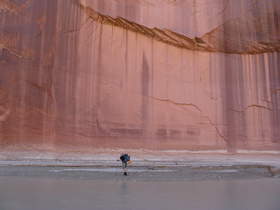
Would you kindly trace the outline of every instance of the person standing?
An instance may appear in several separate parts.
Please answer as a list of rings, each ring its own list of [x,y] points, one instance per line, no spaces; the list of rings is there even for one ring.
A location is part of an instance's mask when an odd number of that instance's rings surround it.
[[[122,162],[123,175],[127,176],[128,175],[127,170],[127,165],[130,160],[130,156],[127,154],[122,154],[120,157],[120,159]]]

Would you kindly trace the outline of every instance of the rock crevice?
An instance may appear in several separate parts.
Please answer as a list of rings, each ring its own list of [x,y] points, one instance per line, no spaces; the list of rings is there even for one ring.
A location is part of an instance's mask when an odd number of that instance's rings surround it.
[[[153,39],[178,47],[196,51],[214,52],[218,52],[230,54],[256,54],[272,52],[280,52],[280,33],[277,40],[277,38],[271,41],[266,41],[258,40],[260,41],[245,40],[236,40],[236,35],[233,31],[237,31],[236,24],[241,24],[240,28],[247,24],[243,19],[236,21],[236,20],[225,23],[217,27],[211,31],[200,37],[191,38],[168,29],[152,28],[133,22],[121,17],[117,17],[115,18],[108,15],[103,14],[96,11],[92,8],[83,4],[84,3],[79,2],[79,5],[91,19],[98,22],[102,24],[109,24],[124,28],[128,30],[143,34],[144,35]],[[233,34],[225,34],[224,32],[226,28],[231,28]],[[251,22],[258,22],[255,19]],[[275,13],[278,19],[278,13]],[[242,42],[241,46],[239,42]]]

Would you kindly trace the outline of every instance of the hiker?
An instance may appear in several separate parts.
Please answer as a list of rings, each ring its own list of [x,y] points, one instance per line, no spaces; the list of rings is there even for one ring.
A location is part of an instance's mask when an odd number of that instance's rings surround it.
[[[127,154],[122,154],[120,157],[121,162],[122,160],[122,164],[123,172],[124,172],[123,175],[127,176],[128,175],[127,172],[127,164],[130,160],[130,156]]]

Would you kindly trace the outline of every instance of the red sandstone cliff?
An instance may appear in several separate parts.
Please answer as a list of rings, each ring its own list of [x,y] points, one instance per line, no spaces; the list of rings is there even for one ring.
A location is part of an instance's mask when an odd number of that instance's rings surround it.
[[[254,0],[53,0],[0,0],[0,144],[2,149],[8,146],[20,148],[32,147],[37,149],[46,148],[58,149],[69,146],[84,148],[136,148],[159,149],[208,149],[227,148],[230,152],[238,148],[280,150],[280,5],[279,0],[258,1]]]

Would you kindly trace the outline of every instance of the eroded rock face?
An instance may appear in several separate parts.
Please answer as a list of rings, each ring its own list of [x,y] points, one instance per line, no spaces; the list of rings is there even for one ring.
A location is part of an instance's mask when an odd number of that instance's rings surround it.
[[[51,148],[59,150],[71,146],[81,149],[110,148],[182,149],[216,149],[225,148],[232,153],[240,148],[280,150],[280,144],[280,104],[280,2],[276,0],[257,1],[252,0],[69,0],[0,0],[0,143],[2,147],[11,146],[18,148],[31,147],[37,149]]]

